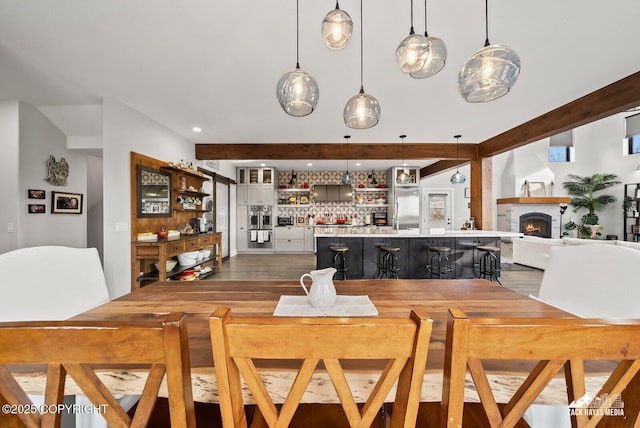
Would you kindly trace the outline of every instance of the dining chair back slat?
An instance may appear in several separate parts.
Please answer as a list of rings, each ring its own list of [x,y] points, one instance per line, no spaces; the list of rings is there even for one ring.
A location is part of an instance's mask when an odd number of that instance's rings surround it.
[[[210,318],[211,336],[222,421],[225,428],[247,427],[247,420],[245,414],[241,380],[247,385],[267,425],[271,428],[288,426],[294,416],[312,377],[316,373],[321,363],[330,380],[351,427],[369,427],[397,381],[397,389],[390,422],[392,428],[409,428],[415,425],[433,320],[413,311],[410,319],[382,318],[233,318],[229,308],[218,308]],[[362,408],[356,403],[343,369],[345,360],[387,360],[386,365]],[[260,375],[258,360],[302,360],[299,370],[282,405],[278,407]]]
[[[640,370],[640,322],[635,320],[617,321],[612,324],[600,319],[526,318],[468,318],[462,310],[451,309],[447,326],[443,394],[441,406],[441,427],[459,427],[463,425],[465,378],[468,369],[491,427],[511,427],[518,423],[528,408],[546,387],[563,369],[567,388],[567,402],[580,410],[571,412],[572,425],[576,427],[594,427],[616,402],[627,385]],[[529,360],[538,362],[505,406],[499,406],[495,399],[483,362],[490,360]],[[585,374],[584,361],[611,361],[612,365],[617,364],[599,391],[587,391],[585,384]]]
[[[89,399],[111,427],[143,427],[147,425],[163,380],[166,378],[172,427],[185,428],[195,427],[194,405],[192,395],[186,328],[183,313],[172,313],[162,322],[123,323],[119,322],[41,321],[0,323],[0,394],[4,402],[10,405],[36,409],[32,402],[12,374],[11,370],[47,371],[44,404],[46,409],[51,409],[63,403],[66,380],[70,377]],[[148,376],[132,419],[98,375],[100,370],[115,367],[148,371]],[[17,415],[26,427],[58,427],[61,422],[61,413],[48,411],[40,412],[21,412]]]

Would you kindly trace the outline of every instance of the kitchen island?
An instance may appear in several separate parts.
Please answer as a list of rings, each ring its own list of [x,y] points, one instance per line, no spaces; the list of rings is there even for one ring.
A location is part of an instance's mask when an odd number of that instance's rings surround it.
[[[348,269],[347,274],[348,279],[367,279],[376,278],[380,253],[379,246],[394,246],[401,249],[397,253],[400,269],[398,277],[411,279],[430,278],[430,273],[426,268],[433,254],[428,248],[437,246],[451,248],[450,262],[452,267],[451,278],[473,278],[477,276],[479,259],[477,246],[492,246],[500,248],[501,238],[521,237],[521,233],[497,231],[469,230],[448,231],[436,234],[372,227],[324,228],[316,227],[315,233],[316,243],[316,269],[332,266],[334,253],[328,248],[332,246],[344,246],[349,247],[347,258]]]

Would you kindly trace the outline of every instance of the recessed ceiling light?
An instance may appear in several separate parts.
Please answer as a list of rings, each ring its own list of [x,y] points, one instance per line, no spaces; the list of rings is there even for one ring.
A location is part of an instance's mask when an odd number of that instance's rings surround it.
[[[314,165],[311,163],[307,163],[307,167],[308,166],[310,167]]]
[[[267,165],[265,163],[261,163],[260,165],[261,167],[265,167]]]
[[[192,131],[197,133],[202,132],[202,129],[200,127],[194,126],[192,129]]]
[[[361,164],[362,163],[358,162],[354,165],[359,166],[361,166]]]

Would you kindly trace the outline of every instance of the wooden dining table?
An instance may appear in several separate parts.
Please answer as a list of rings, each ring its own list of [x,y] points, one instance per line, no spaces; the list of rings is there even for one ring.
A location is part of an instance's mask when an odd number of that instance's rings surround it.
[[[109,320],[128,321],[161,320],[170,312],[180,311],[187,313],[187,320],[194,398],[197,402],[218,402],[208,323],[208,318],[217,307],[230,307],[235,316],[272,317],[281,295],[305,295],[298,281],[202,281],[193,282],[166,281],[154,283],[76,316],[74,320]],[[553,307],[482,279],[437,280],[358,280],[334,281],[339,295],[368,295],[381,317],[408,317],[411,310],[417,308],[424,310],[434,321],[422,396],[422,401],[440,401],[441,393],[446,325],[449,308],[460,308],[470,316],[495,317],[572,317],[572,315]],[[521,382],[529,365],[525,362],[514,362],[511,366],[489,367],[496,379],[498,400],[510,396],[516,383]],[[356,398],[365,397],[373,377],[373,370],[365,365],[349,367],[349,378]],[[276,399],[284,398],[295,372],[281,366],[275,366],[265,374],[271,377],[268,383],[276,392]],[[120,372],[105,381],[109,387],[124,393],[134,393],[142,388],[141,375]],[[309,402],[335,402],[335,394],[326,378],[319,374],[305,399]],[[565,380],[560,378],[546,389],[539,402],[551,404],[566,404]],[[468,393],[469,401],[478,401],[477,396],[471,388]],[[602,382],[599,376],[593,376],[594,382]]]

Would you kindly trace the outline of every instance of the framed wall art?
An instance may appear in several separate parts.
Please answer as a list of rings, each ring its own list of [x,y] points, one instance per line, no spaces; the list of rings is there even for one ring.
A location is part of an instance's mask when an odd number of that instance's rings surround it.
[[[28,207],[28,211],[31,215],[31,213],[36,214],[41,214],[46,212],[46,208],[45,204],[29,204]]]
[[[83,200],[83,195],[81,194],[72,193],[52,192],[52,205],[51,212],[55,214],[82,214]]]
[[[42,190],[32,189],[28,189],[28,198],[31,199],[45,199],[46,197],[46,191]]]

